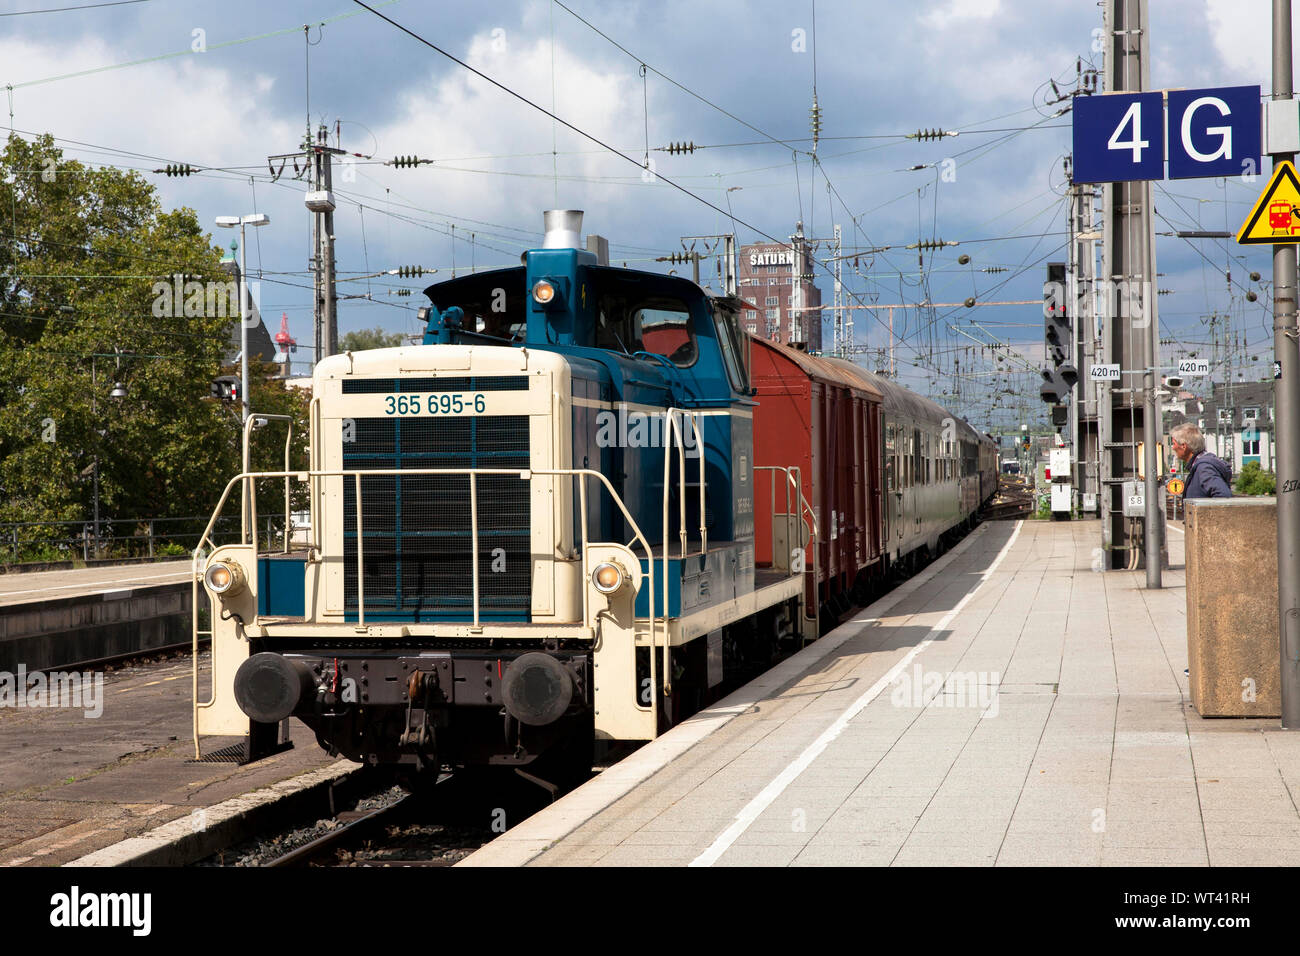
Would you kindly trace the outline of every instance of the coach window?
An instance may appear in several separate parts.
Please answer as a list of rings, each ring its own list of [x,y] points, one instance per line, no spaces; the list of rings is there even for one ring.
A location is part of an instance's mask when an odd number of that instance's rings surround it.
[[[887,490],[892,492],[896,489],[895,466],[895,437],[893,425],[887,425],[885,431],[885,451],[884,455],[885,469],[885,481]]]

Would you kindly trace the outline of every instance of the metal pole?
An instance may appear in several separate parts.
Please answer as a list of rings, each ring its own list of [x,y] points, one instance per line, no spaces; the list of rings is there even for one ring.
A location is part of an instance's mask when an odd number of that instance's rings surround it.
[[[324,357],[338,353],[338,331],[337,326],[333,221],[333,212],[325,212],[318,215],[321,223],[320,246],[322,281],[322,331]],[[326,128],[322,125],[318,131],[319,157],[322,184],[316,188],[328,191],[332,191],[332,154],[328,147]]]
[[[246,294],[245,246],[245,226],[240,218],[239,281],[241,335],[241,424],[247,420],[249,413],[248,333],[249,312]]]
[[[100,529],[99,512],[99,460],[98,451],[102,437],[99,432],[97,414],[97,380],[95,358],[92,354],[92,410],[93,428],[96,434],[93,467],[93,511],[94,553],[97,559],[99,552]]]
[[[1143,197],[1141,256],[1144,287],[1144,310],[1147,322],[1146,365],[1144,377],[1144,399],[1143,428],[1145,481],[1144,494],[1146,505],[1145,527],[1146,585],[1148,589],[1160,589],[1162,585],[1162,551],[1161,546],[1163,511],[1159,506],[1160,476],[1158,472],[1158,449],[1160,426],[1156,388],[1159,353],[1157,294],[1154,271],[1154,252],[1151,239],[1151,184],[1143,182],[1141,186]]]
[[[1276,446],[1278,582],[1281,695],[1281,727],[1290,730],[1300,729],[1300,559],[1300,499],[1295,492],[1300,473],[1300,357],[1298,353],[1296,304],[1297,260],[1293,245],[1273,245],[1275,358],[1281,369],[1274,382]],[[1273,100],[1291,100],[1293,92],[1292,37],[1292,0],[1274,0],[1272,14],[1273,60]],[[1274,169],[1281,161],[1292,161],[1295,154],[1274,154]]]
[[[94,459],[93,475],[94,491],[94,509],[93,516],[94,538],[94,554],[97,559],[99,555],[100,533],[99,500],[99,458],[97,454]]]

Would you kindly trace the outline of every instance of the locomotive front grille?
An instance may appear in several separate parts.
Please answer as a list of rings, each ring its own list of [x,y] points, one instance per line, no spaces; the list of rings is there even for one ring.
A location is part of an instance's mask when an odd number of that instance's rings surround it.
[[[458,622],[473,619],[469,476],[443,476],[366,476],[361,478],[365,617],[367,621]],[[467,468],[529,468],[530,457],[528,416],[399,416],[353,419],[343,437],[343,470]],[[481,621],[528,621],[531,605],[530,491],[528,482],[514,476],[477,476],[479,603]],[[344,382],[345,391],[422,392],[450,390],[479,391],[527,388],[525,378],[483,377],[460,379],[393,380]],[[358,609],[355,479],[343,479],[345,615],[355,619]]]

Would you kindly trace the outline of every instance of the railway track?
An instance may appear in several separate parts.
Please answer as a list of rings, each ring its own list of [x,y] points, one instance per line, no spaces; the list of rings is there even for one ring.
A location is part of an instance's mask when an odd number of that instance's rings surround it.
[[[325,864],[350,842],[359,842],[381,831],[384,827],[401,819],[411,811],[416,798],[414,794],[406,794],[393,803],[366,810],[342,811],[335,819],[340,825],[309,842],[263,863],[266,867],[296,867]],[[430,860],[404,861],[409,865],[452,865],[447,862]]]
[[[993,497],[981,512],[981,520],[1010,520],[1032,516],[1036,509],[1036,500],[1034,491],[1023,475],[1012,475],[1004,474],[999,476],[998,487]]]

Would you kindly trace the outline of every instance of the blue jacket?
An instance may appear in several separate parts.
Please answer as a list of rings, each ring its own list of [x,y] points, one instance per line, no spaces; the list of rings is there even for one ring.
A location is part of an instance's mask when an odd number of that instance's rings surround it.
[[[1231,483],[1231,470],[1229,465],[1210,452],[1204,451],[1195,456],[1189,465],[1184,498],[1232,498]]]

